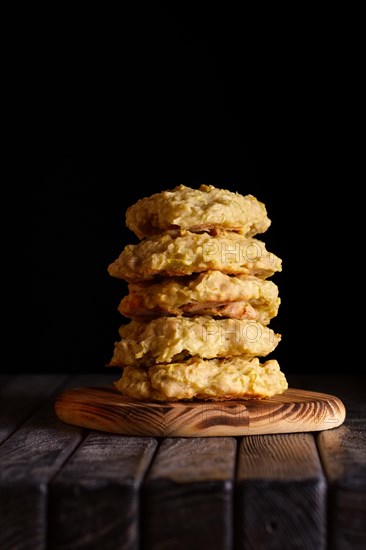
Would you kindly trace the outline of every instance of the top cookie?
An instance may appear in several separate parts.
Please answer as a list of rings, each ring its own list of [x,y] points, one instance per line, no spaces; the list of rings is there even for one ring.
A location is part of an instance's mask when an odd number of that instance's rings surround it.
[[[266,231],[271,223],[269,219],[264,205],[251,195],[244,196],[227,190],[218,189],[213,186],[201,185],[199,189],[194,189],[181,185],[174,189],[161,192],[140,200],[135,204],[128,208],[126,215],[126,224],[140,239],[153,236],[170,229],[186,229],[192,232],[208,232],[216,234],[223,230],[228,231],[234,231],[243,235],[250,236]]]

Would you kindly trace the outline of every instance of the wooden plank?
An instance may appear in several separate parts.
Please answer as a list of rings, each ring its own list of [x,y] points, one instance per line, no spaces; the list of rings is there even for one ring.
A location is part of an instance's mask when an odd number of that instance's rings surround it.
[[[366,417],[362,423],[358,420],[349,422],[340,428],[318,434],[317,441],[319,450],[329,485],[329,524],[331,548],[335,550],[343,550],[350,549],[354,550],[366,548]]]
[[[0,385],[0,444],[4,441],[28,418],[56,391],[64,384],[68,377],[63,375],[20,375],[12,378],[2,385]]]
[[[134,438],[91,432],[69,461],[52,482],[50,488],[49,521],[49,547],[53,549],[111,549],[137,550],[139,542],[139,489],[145,472],[151,461],[158,442],[151,438]]]
[[[264,548],[274,550],[298,549],[321,550],[326,548],[326,485],[313,436],[309,434],[286,434],[282,435],[249,436],[243,439],[240,444],[238,465],[236,533],[238,549],[253,549]]]
[[[329,517],[328,527],[330,547],[335,550],[356,549],[366,548],[366,403],[366,377],[357,375],[316,375],[303,375],[295,377],[291,375],[291,380],[305,388],[317,391],[333,392],[341,398],[345,405],[347,413],[344,425],[340,428],[320,433],[316,439],[328,483]]]
[[[192,550],[205,548],[225,550],[232,548],[233,481],[236,451],[236,442],[234,438],[212,438],[172,439],[164,439],[155,459],[143,489],[143,516],[142,520],[143,548],[147,550]]]
[[[66,422],[88,428],[127,435],[204,437],[209,436],[262,434],[313,431],[331,428],[339,425],[343,422],[345,414],[344,406],[337,397],[321,393],[290,389],[283,394],[270,399],[239,401],[221,401],[217,402],[199,401],[167,403],[139,402],[126,397],[111,386],[108,388],[74,388],[64,392],[57,398],[56,409],[57,416]]]
[[[0,446],[0,549],[42,549],[46,547],[47,501],[48,482],[56,473],[82,440],[82,430],[65,424],[58,420],[54,412],[54,403],[52,398]],[[50,384],[50,376],[32,377],[34,384],[28,383],[29,393],[25,391],[27,379],[21,384],[17,378],[17,391],[10,395],[16,396],[15,401],[19,404],[19,396],[24,395],[28,412],[39,403],[39,397],[53,392],[56,384]],[[25,416],[23,412],[16,417],[17,421]]]

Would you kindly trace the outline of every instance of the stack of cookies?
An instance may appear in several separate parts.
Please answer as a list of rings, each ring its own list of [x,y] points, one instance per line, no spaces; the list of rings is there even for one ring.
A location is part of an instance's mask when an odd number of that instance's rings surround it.
[[[253,238],[254,234],[266,232],[270,224],[264,205],[251,195],[244,196],[203,184],[198,190],[183,186],[142,199],[127,210],[126,221],[128,227],[142,240],[139,244],[126,246],[117,260],[107,268],[111,275],[129,281],[129,294],[120,302],[119,311],[132,320],[120,329],[121,341],[117,342],[110,365],[123,367],[123,376],[115,385],[124,395],[141,400],[172,401],[196,398],[215,400],[269,397],[283,392],[288,386],[276,360],[271,359],[261,364],[258,357],[265,357],[274,350],[281,337],[268,327],[270,320],[277,315],[280,302],[277,285],[266,279],[281,269],[281,260],[267,251],[263,242]]]

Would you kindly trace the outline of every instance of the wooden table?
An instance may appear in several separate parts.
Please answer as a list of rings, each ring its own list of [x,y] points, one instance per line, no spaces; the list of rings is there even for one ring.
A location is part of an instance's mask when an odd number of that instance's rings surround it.
[[[63,424],[55,417],[53,406],[55,395],[67,387],[109,384],[116,376],[87,376],[0,376],[0,549],[125,549],[167,550],[222,549],[357,549],[366,547],[366,409],[365,378],[298,376],[289,376],[290,386],[336,394],[347,407],[347,421],[339,428],[314,434],[306,433],[223,438],[157,439],[149,437],[127,437],[90,431]]]

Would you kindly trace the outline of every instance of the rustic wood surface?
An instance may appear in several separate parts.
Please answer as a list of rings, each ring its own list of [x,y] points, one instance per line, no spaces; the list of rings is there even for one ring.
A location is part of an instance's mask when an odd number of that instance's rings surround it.
[[[68,426],[58,420],[54,412],[54,398],[42,406],[47,396],[54,395],[62,387],[70,387],[81,379],[76,378],[71,381],[69,376],[18,376],[4,386],[4,399],[0,400],[1,406],[5,411],[5,415],[1,414],[0,418],[5,427],[2,433],[11,433],[25,418],[38,409],[36,413],[0,446],[0,549],[27,548],[43,548],[45,544],[45,534],[47,526],[47,494],[49,482],[80,443],[83,437],[83,432],[80,428]],[[90,377],[90,384],[102,382],[106,377]]]
[[[51,479],[63,465],[82,439],[82,430],[74,426],[67,426],[58,420],[51,403],[46,405],[0,447],[0,548],[42,548],[47,527],[46,519],[48,483]]]
[[[347,418],[342,426],[326,431],[241,437],[181,438],[129,437],[96,432],[66,424],[58,420],[54,412],[55,396],[67,388],[110,385],[117,375],[97,376],[10,376],[0,378],[0,422],[3,438],[0,450],[0,550],[89,548],[156,549],[202,548],[219,549],[264,548],[268,549],[305,548],[355,550],[366,548],[366,406],[365,379],[360,377],[289,376],[290,386],[337,395],[347,408]]]
[[[313,435],[305,433],[255,436],[244,437],[239,448],[238,474],[238,493],[239,507],[237,539],[239,549],[277,548],[284,550],[298,548],[305,550],[322,550],[326,548],[326,485]]]
[[[165,548],[180,550],[192,549],[197,550],[207,547],[213,550],[228,550],[232,548],[233,489],[236,454],[236,442],[234,438],[204,438],[174,439],[168,438],[163,441],[146,481],[143,496],[144,515],[143,534],[143,548],[147,550],[159,550]]]
[[[220,401],[216,402],[204,401],[168,403],[145,403],[126,398],[112,386],[104,388],[73,388],[62,393],[57,399],[55,406],[58,417],[67,423],[92,429],[127,435],[203,437],[210,436],[230,436],[315,431],[337,427],[345,420],[345,410],[343,404],[337,397],[321,393],[293,389],[289,389],[283,394],[269,399],[238,401]]]
[[[96,432],[91,432],[72,456],[70,460],[54,479],[50,487],[49,509],[50,517],[49,542],[51,548],[58,549],[106,549],[123,548],[127,550],[137,550],[139,546],[140,519],[139,493],[141,482],[154,454],[157,444],[156,440],[149,438],[140,438],[124,437]]]
[[[64,376],[48,376],[40,375],[34,376],[24,375],[10,379],[5,377],[0,387],[0,444],[4,441],[50,396],[62,387],[68,377]]]
[[[329,548],[336,550],[345,550],[357,548],[366,548],[366,400],[366,377],[320,376],[303,376],[293,377],[294,381],[303,387],[311,390],[326,389],[331,392],[336,392],[342,399],[346,407],[347,415],[344,425],[336,429],[316,434],[316,441],[327,480],[328,492],[328,508]]]
[[[339,550],[350,548],[366,547],[366,533],[365,529],[366,513],[366,422],[351,422],[346,426],[341,426],[339,429],[320,433],[317,438],[317,442],[320,454],[328,480],[329,488],[329,520],[332,526],[330,540],[332,549]]]

